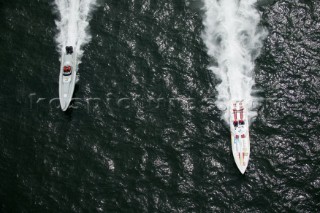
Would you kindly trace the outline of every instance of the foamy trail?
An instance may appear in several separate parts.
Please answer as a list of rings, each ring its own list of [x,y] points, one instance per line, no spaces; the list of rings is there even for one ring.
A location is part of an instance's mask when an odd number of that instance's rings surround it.
[[[65,46],[73,46],[77,53],[78,63],[80,63],[80,60],[83,53],[82,47],[86,44],[91,40],[91,36],[88,30],[90,15],[91,10],[96,6],[96,0],[55,0],[55,4],[59,15],[59,20],[56,21],[56,23],[59,33],[56,38],[56,41],[58,45],[58,50],[60,54]]]
[[[252,87],[254,84],[254,61],[257,57],[263,44],[263,40],[267,34],[266,30],[258,26],[260,19],[260,15],[255,8],[256,0],[204,0],[204,8],[205,14],[203,23],[205,27],[203,35],[203,39],[208,49],[208,54],[215,60],[213,65],[209,68],[222,82],[216,87],[218,94],[216,103],[219,109],[223,111],[223,117],[226,122],[229,122],[229,108],[231,100],[245,100],[246,104],[249,109],[249,119],[251,120],[256,113],[251,106],[258,101],[258,97],[252,96]]]

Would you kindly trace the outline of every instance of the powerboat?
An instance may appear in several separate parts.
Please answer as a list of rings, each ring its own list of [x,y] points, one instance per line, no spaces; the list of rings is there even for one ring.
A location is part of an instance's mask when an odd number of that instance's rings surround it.
[[[244,174],[248,165],[250,153],[250,147],[249,128],[248,113],[247,108],[244,101],[232,101],[230,108],[230,121],[231,141],[232,151],[235,162],[238,168],[242,174]]]
[[[67,110],[71,102],[74,91],[75,85],[79,79],[77,78],[79,78],[77,74],[77,58],[76,51],[75,53],[72,46],[66,46],[62,53],[61,64],[59,79],[59,96],[61,108],[64,112],[65,111]]]

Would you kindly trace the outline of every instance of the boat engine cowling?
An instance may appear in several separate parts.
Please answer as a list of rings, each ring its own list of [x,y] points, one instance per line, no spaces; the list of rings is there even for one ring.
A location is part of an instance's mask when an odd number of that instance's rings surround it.
[[[71,46],[66,46],[66,53],[68,54],[72,54],[73,52],[73,47]]]

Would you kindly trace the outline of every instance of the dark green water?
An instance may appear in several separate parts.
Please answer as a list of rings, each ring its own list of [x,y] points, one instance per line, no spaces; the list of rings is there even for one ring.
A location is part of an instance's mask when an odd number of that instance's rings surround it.
[[[182,0],[149,1],[145,0],[103,0],[93,14],[90,24],[92,39],[84,48],[85,52],[79,70],[81,78],[75,94],[74,109],[64,113],[59,109],[58,93],[59,57],[54,38],[57,32],[54,20],[58,18],[53,11],[52,1],[0,0],[0,7],[0,188],[0,212],[318,212],[320,208],[320,139],[319,93],[320,33],[320,2],[315,0],[271,1],[260,1],[258,7],[262,14],[262,24],[270,30],[262,52],[256,63],[256,88],[261,89],[260,96],[265,99],[258,111],[258,117],[251,127],[251,159],[245,175],[241,175],[234,162],[231,153],[229,129],[220,117],[221,113],[213,103],[217,94],[215,87],[219,81],[206,69],[212,62],[200,37],[203,30],[201,2]]]

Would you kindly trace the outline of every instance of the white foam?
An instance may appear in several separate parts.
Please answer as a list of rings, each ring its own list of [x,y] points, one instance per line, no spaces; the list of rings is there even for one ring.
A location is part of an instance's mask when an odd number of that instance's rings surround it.
[[[254,61],[260,53],[261,48],[263,44],[263,40],[267,34],[266,30],[258,26],[260,19],[260,15],[255,8],[256,0],[204,0],[204,8],[205,14],[203,23],[205,27],[202,37],[208,49],[208,55],[215,59],[215,64],[209,68],[222,82],[216,87],[218,94],[216,103],[219,109],[223,111],[223,118],[227,123],[229,120],[229,108],[231,100],[245,100],[249,110],[249,120],[256,114],[252,106],[258,99],[252,95],[252,87],[254,84]]]
[[[58,50],[60,54],[65,46],[73,46],[75,51],[77,51],[78,58],[78,62],[80,62],[81,57],[83,53],[82,47],[86,44],[91,40],[91,36],[88,30],[89,22],[90,18],[90,11],[97,5],[96,0],[55,0],[56,7],[59,15],[60,19],[56,21],[56,23],[59,33],[56,38],[56,41],[58,45]]]

